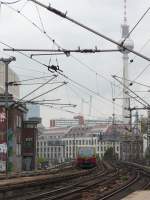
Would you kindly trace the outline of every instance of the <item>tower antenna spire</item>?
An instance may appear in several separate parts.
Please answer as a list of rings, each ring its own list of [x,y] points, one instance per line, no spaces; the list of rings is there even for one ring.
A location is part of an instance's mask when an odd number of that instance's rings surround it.
[[[124,0],[124,24],[127,24],[127,0]]]

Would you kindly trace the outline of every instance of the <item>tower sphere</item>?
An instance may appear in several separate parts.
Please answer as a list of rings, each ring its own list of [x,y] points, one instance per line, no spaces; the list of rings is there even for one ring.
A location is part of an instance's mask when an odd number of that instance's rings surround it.
[[[123,44],[123,46],[128,48],[129,49],[133,50],[134,46],[134,43],[132,39],[128,38],[127,38]],[[121,53],[127,53],[127,54],[131,52],[127,50],[122,47],[118,46],[118,50],[119,49]],[[119,41],[120,45],[124,40],[124,38],[123,38]]]

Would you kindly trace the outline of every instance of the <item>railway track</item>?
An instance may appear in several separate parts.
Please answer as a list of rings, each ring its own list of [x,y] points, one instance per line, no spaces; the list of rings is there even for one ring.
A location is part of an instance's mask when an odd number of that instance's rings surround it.
[[[97,173],[92,175],[93,176],[88,176],[77,181],[76,183],[70,184],[64,187],[61,186],[57,189],[52,190],[47,192],[42,192],[41,194],[31,195],[33,194],[28,194],[28,197],[22,198],[20,199],[23,200],[40,200],[45,199],[43,200],[49,199],[49,200],[66,199],[75,195],[76,196],[82,192],[80,191],[82,191],[96,185],[105,183],[107,184],[110,180],[114,180],[118,173],[117,169],[113,169],[115,168],[107,164],[107,171],[105,168],[101,173],[98,169]],[[106,168],[106,163],[105,166]]]
[[[65,179],[62,181],[56,181],[56,184],[49,185],[49,187],[44,188],[44,181],[40,188],[36,190],[32,191],[31,189],[27,190],[24,196],[15,196],[10,200],[68,200],[77,200],[75,199],[82,200],[106,200],[104,199],[113,200],[119,200],[127,195],[132,192],[138,189],[149,188],[150,186],[150,179],[145,171],[130,166],[124,165],[115,167],[105,163],[104,167],[100,166],[97,168],[93,169],[86,174],[77,176],[70,179]],[[123,176],[127,177],[127,180],[121,182],[121,177],[125,177]],[[8,199],[10,198],[5,198]]]
[[[80,182],[84,179],[86,182],[88,179],[94,178],[92,177],[96,174],[102,174],[105,170],[106,166],[100,163],[97,167],[89,170],[79,170],[75,169],[71,171],[73,172],[68,172],[71,174],[57,174],[53,176],[43,176],[43,178],[37,177],[27,177],[26,179],[26,176],[22,182],[21,180],[21,183],[14,182],[13,184],[5,185],[7,186],[0,187],[0,192],[1,190],[4,194],[2,197],[3,200],[6,199],[17,200],[26,199],[26,196],[33,196],[33,194],[38,194],[42,191],[43,193],[48,191],[51,190],[58,190],[59,192],[60,187],[63,187],[64,188],[73,184],[79,183]],[[20,193],[21,189],[22,191],[21,196]],[[30,182],[27,181],[30,179]],[[0,194],[0,198],[1,200],[1,196]],[[10,192],[10,196],[9,194]]]
[[[136,176],[131,180],[127,183],[121,186],[117,189],[116,188],[112,191],[111,191],[104,195],[102,195],[92,200],[119,200],[123,198],[132,192],[143,189],[148,185],[150,180],[146,177],[145,177],[139,172],[138,171],[137,176]]]
[[[137,171],[126,182],[119,185],[116,184],[116,181],[119,177],[118,173],[118,169],[115,168],[113,172],[105,172],[102,174],[98,176],[98,175],[87,181],[83,180],[82,182],[71,185],[66,187],[62,187],[56,190],[50,191],[36,196],[32,196],[32,198],[28,198],[25,200],[61,200],[77,200],[75,199],[84,200],[106,200],[104,199],[111,200],[119,200],[124,197],[128,194],[139,189],[145,188],[148,184],[149,182],[149,178],[145,177],[145,173],[144,175],[142,171]],[[99,191],[98,189],[96,193],[93,188],[101,188],[101,189],[105,188],[106,189]]]
[[[62,171],[58,173],[54,174],[49,174],[37,176],[22,177],[13,179],[5,180],[1,181],[0,184],[0,199],[7,200],[12,199],[16,200],[18,199],[19,200],[24,197],[29,193],[31,194],[34,193],[36,194],[42,191],[46,191],[53,188],[58,188],[64,181],[64,188],[67,184],[72,184],[77,179],[81,181],[83,177],[90,176],[96,171],[103,172],[98,168],[87,170],[79,170],[74,168],[74,169],[66,171]]]
[[[61,164],[55,167],[45,170],[28,171],[23,171],[25,172],[11,174],[6,176],[5,174],[1,174],[0,176],[0,180],[9,179],[17,178],[22,177],[36,176],[41,175],[56,174],[62,172],[69,171],[67,170],[72,170],[75,168],[71,165],[73,164],[71,162],[69,166],[69,164],[63,165]]]

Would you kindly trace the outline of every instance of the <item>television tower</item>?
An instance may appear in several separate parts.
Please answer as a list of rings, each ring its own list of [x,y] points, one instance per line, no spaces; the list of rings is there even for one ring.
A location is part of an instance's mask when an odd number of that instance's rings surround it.
[[[130,52],[121,47],[119,47],[119,49],[123,55],[123,88],[123,102],[122,109],[123,123],[125,124],[129,124],[130,122],[130,114],[129,110],[130,106],[130,98],[128,94],[129,92],[126,87],[130,86],[129,85],[128,78],[128,67],[129,57],[128,55]],[[126,47],[133,50],[134,46],[134,43],[132,39],[130,39],[129,29],[129,25],[127,23],[127,0],[124,0],[124,15],[123,24],[121,25],[122,33],[122,37],[120,43],[121,43]]]

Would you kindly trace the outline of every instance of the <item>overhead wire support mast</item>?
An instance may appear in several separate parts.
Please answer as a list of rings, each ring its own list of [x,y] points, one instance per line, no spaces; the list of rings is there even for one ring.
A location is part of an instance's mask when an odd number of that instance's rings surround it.
[[[129,50],[127,51],[131,52],[136,55],[148,61],[150,61],[150,58],[149,58],[146,56],[129,48],[128,48],[121,43],[118,42],[110,38],[105,35],[102,34],[95,30],[94,30],[91,28],[67,16],[67,12],[65,13],[62,12],[54,8],[49,5],[50,6],[47,6],[38,1],[34,0],[29,0],[45,8],[51,12],[55,14],[72,22],[80,26],[93,33],[105,39],[110,42],[115,44],[118,45],[118,46],[123,48],[123,50]]]

